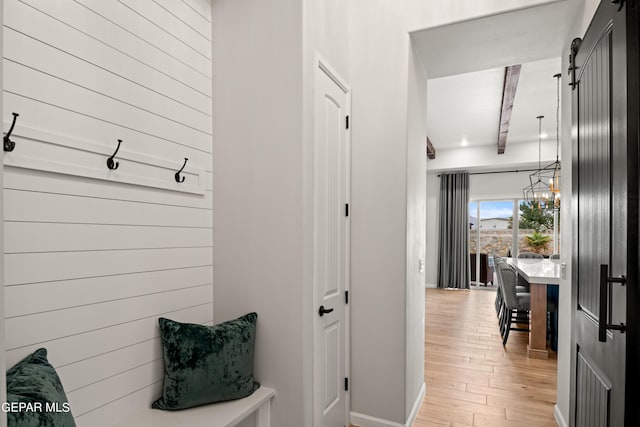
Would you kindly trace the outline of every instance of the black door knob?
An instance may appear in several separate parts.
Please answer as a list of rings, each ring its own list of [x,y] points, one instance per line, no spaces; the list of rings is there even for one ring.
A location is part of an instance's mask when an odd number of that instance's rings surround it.
[[[326,313],[330,313],[334,311],[334,309],[333,308],[329,309],[325,309],[325,307],[324,306],[320,306],[319,311],[319,315],[322,316]]]

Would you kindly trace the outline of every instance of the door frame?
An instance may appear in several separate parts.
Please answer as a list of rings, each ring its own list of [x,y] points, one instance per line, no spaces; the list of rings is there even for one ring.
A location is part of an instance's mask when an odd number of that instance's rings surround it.
[[[323,73],[328,77],[345,92],[345,111],[351,120],[351,88],[347,82],[329,63],[323,56],[316,52],[314,57],[313,72],[313,144],[315,148],[315,120],[316,116],[315,105],[315,97],[318,84],[318,73]],[[320,323],[316,309],[320,303],[317,296],[316,258],[313,254],[313,308],[312,312],[313,318],[313,356],[312,391],[313,395],[312,402],[312,418],[314,427],[325,427],[317,425],[316,413],[318,380],[317,379],[317,359],[315,354],[317,341],[320,331]],[[344,290],[348,292],[351,300],[350,286],[351,282],[351,214],[349,214],[345,227],[346,238],[345,265],[345,286]],[[350,313],[351,301],[344,306],[345,312],[345,318],[344,322],[345,330],[344,344],[345,348],[345,376],[351,380],[350,367],[351,354],[350,347]],[[347,177],[346,190],[347,200],[351,203],[351,124],[346,130],[345,142],[347,146],[346,167],[345,176]],[[350,397],[351,387],[350,382],[349,389],[345,394],[345,412],[344,416],[345,426],[350,425],[350,417],[351,401]],[[313,186],[313,200],[315,201],[317,196],[314,183]],[[314,248],[316,237],[314,228],[313,234]],[[315,158],[311,163],[315,168]],[[313,214],[315,219],[315,204]],[[311,175],[315,178],[315,171]]]

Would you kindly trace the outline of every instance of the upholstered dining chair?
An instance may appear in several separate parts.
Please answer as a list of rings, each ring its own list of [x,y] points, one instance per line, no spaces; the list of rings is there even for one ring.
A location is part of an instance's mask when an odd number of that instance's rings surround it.
[[[543,259],[544,257],[543,255],[532,252],[521,252],[518,254],[518,258],[521,259]]]
[[[496,314],[499,318],[501,309],[503,305],[503,301],[501,287],[501,282],[500,275],[498,271],[498,266],[505,261],[502,257],[495,255],[493,257],[493,267],[496,273],[496,279],[497,289],[496,288],[495,306]]]
[[[548,309],[548,335],[550,346],[553,350],[557,350],[557,341],[558,319],[558,307],[559,289],[555,286],[547,287],[548,295],[547,294],[548,299],[547,303]],[[560,253],[554,253],[548,258],[555,263],[560,263]]]
[[[498,271],[498,266],[503,263],[507,263],[506,258],[494,255],[493,258],[494,267],[493,267],[496,272],[497,281],[497,285],[495,303],[495,308],[497,316],[500,318],[500,314],[504,307],[504,303],[502,287],[501,282],[501,277]],[[516,289],[516,293],[527,293],[530,288],[518,285],[517,284]]]
[[[500,324],[501,334],[503,338],[503,345],[506,345],[511,330],[529,332],[528,328],[530,304],[530,293],[518,293],[517,289],[518,275],[515,267],[507,263],[500,263],[497,268],[500,279],[499,281],[503,293],[504,307],[501,313],[500,320]],[[526,323],[527,328],[517,327],[512,325]]]
[[[541,260],[544,258],[543,255],[531,252],[522,252],[520,253],[519,253],[517,258],[520,259],[524,259]],[[530,292],[530,284],[523,277],[519,276],[518,279],[518,286],[523,287],[525,291],[526,292]]]

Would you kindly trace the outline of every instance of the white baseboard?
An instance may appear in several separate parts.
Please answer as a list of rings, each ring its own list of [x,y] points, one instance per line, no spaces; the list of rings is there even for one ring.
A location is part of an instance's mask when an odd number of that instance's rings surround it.
[[[568,424],[564,418],[557,404],[555,405],[554,406],[554,417],[559,427],[568,427]]]
[[[364,427],[406,427],[405,425],[374,417],[354,412],[351,412],[350,415],[352,424],[357,426]]]
[[[401,424],[394,422],[358,413],[352,411],[350,414],[351,423],[358,426],[365,427],[408,427],[412,426],[416,418],[426,392],[426,385],[423,383],[410,413],[407,421],[405,424]]]
[[[423,401],[424,397],[426,393],[426,384],[423,382],[408,418],[406,425],[406,427],[411,427],[415,421],[416,418]]]
[[[425,288],[437,288],[437,284],[427,283],[425,284]]]

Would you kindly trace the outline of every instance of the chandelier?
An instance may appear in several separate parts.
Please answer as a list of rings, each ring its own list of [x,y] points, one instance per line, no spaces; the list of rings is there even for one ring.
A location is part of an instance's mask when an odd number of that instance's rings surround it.
[[[541,166],[541,123],[543,116],[538,116],[539,126],[539,143],[538,150],[539,152],[538,169],[529,176],[530,185],[523,189],[524,198],[528,203],[541,209],[558,209],[560,205],[560,188],[561,166],[559,159],[559,119],[560,97],[560,80],[561,74],[557,74],[552,77],[557,78],[557,97],[556,120],[556,160],[552,163],[544,167]]]

